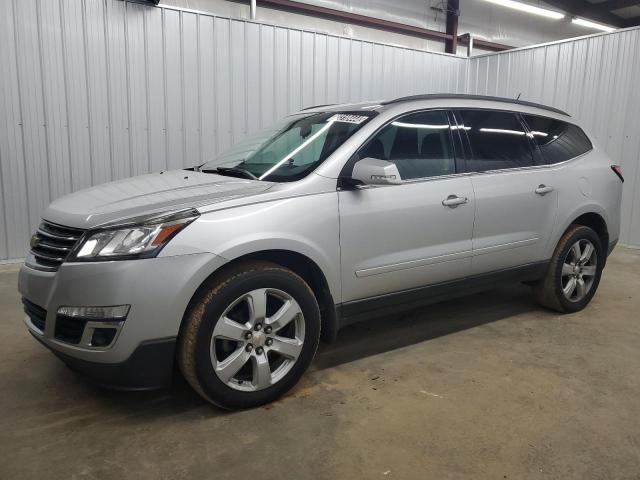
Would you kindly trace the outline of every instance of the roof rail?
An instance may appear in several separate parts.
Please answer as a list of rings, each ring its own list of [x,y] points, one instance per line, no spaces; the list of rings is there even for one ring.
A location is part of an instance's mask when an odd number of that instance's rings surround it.
[[[304,108],[299,111],[302,111],[311,110],[311,109],[323,107],[327,107],[336,105],[338,104],[333,103],[331,104],[326,104],[316,105]]]
[[[384,105],[410,101],[423,100],[452,99],[479,100],[485,100],[516,104],[524,106],[535,107],[563,115],[570,116],[569,114],[559,109],[536,103],[522,100],[501,97],[478,95],[456,94],[424,94],[422,95],[417,95],[401,97],[390,101],[383,102]]]

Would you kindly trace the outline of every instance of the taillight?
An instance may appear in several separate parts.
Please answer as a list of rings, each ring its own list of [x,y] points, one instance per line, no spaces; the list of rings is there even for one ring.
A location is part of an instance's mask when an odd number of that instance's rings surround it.
[[[623,182],[624,184],[624,176],[623,178],[621,167],[618,165],[612,165],[611,168],[616,175],[618,176],[622,183]]]

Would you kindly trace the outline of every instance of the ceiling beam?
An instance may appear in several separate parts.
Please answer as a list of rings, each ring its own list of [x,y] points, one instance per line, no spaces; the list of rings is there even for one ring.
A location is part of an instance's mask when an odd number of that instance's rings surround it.
[[[128,1],[130,3],[136,3],[146,5],[155,5],[157,6],[159,4],[160,0],[125,0]]]
[[[453,42],[454,35],[450,33],[437,31],[377,18],[305,3],[293,0],[257,0],[259,4],[269,7],[278,8],[295,11],[309,15],[313,15],[339,21],[358,24],[369,27],[382,29],[420,37],[429,39],[449,41],[453,44],[458,43],[464,44],[468,43],[464,36],[456,36]],[[474,38],[474,45],[481,48],[494,51],[500,51],[515,48],[511,46]],[[455,48],[451,50],[455,53]]]
[[[473,46],[480,48],[484,50],[497,51],[502,51],[509,50],[515,48],[515,47],[508,45],[503,44],[489,41],[473,37]],[[458,37],[458,42],[459,44],[467,46],[471,38],[470,34],[466,33]]]
[[[546,3],[572,16],[576,16],[597,22],[603,23],[614,27],[621,28],[629,26],[626,20],[612,13],[606,3],[596,4],[592,4],[585,0],[545,0]]]
[[[613,10],[617,10],[633,6],[640,6],[640,0],[608,0],[606,4],[607,8],[611,11]]]
[[[453,39],[452,35],[442,32],[428,29],[406,24],[335,9],[305,3],[293,0],[258,0],[258,4],[275,8],[281,8],[344,22],[357,24],[373,28],[379,28],[400,33],[416,36],[429,39],[442,40]]]

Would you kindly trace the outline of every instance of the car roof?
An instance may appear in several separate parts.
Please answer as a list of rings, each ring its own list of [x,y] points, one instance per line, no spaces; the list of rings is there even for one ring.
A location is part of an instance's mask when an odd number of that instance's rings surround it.
[[[389,101],[383,103],[384,105],[421,100],[440,100],[444,99],[459,100],[476,100],[489,101],[501,103],[507,103],[513,105],[519,105],[538,108],[562,115],[570,116],[569,114],[559,109],[541,104],[517,99],[513,99],[502,97],[478,95],[458,94],[426,94],[424,95],[418,95],[402,97]]]
[[[320,105],[306,108],[302,111],[315,111],[374,110],[380,111],[391,107],[418,102],[422,104],[426,102],[430,101],[441,106],[443,100],[448,102],[450,108],[461,108],[470,107],[477,108],[482,106],[492,108],[515,110],[530,113],[532,109],[543,110],[558,115],[570,117],[569,114],[557,108],[523,100],[491,96],[459,94],[426,94],[401,97],[390,100],[337,104]]]

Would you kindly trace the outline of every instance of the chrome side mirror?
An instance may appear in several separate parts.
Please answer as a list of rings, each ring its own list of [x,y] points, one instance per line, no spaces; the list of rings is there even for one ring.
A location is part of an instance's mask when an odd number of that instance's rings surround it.
[[[352,180],[368,185],[392,185],[401,184],[402,180],[397,167],[395,164],[387,161],[373,158],[366,158],[355,163],[352,175]]]

